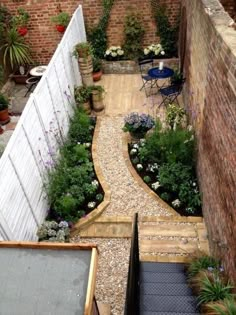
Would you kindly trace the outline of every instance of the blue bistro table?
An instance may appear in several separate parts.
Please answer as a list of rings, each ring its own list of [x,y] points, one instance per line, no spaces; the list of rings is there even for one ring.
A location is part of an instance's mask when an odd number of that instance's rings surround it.
[[[168,79],[173,76],[174,72],[173,70],[167,67],[163,67],[163,69],[161,70],[157,67],[153,68],[152,68],[148,71],[148,75],[152,78],[156,80],[157,80],[157,84],[160,89],[159,83],[158,85],[158,80],[161,79]]]

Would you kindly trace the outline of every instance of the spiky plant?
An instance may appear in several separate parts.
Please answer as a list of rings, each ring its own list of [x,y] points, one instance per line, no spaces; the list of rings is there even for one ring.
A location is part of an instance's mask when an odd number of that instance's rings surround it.
[[[221,315],[236,315],[236,302],[235,298],[229,298],[221,301],[218,301],[214,303],[209,303],[208,307],[214,311],[214,314]]]
[[[190,277],[190,278],[195,276],[202,270],[206,270],[209,268],[216,269],[214,268],[219,268],[220,262],[219,264],[219,260],[218,260],[213,257],[201,253],[197,253],[195,257],[194,257],[192,261],[189,265],[187,269],[188,276]]]

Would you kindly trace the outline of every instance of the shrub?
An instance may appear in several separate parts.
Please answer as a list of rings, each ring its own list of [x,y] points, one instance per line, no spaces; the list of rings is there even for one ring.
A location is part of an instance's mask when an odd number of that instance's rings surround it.
[[[216,259],[213,257],[200,252],[198,252],[192,260],[187,269],[188,275],[190,277],[192,277],[199,273],[202,270],[206,270],[210,267],[211,268],[218,268],[220,264],[218,259]]]
[[[91,133],[91,121],[88,115],[81,109],[77,109],[71,121],[68,137],[69,141],[73,143],[77,143],[78,141],[82,143],[91,142],[92,138]]]
[[[180,126],[183,124],[183,120],[185,116],[185,110],[181,107],[179,105],[172,103],[167,106],[166,115],[166,121],[169,126],[173,129],[175,129],[175,127],[179,127]]]

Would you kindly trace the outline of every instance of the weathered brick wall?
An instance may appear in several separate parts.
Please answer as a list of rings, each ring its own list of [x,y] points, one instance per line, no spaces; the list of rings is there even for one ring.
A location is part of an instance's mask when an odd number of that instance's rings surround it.
[[[191,115],[191,119],[196,128],[198,144],[198,170],[203,200],[203,211],[209,233],[209,237],[212,253],[216,254],[222,258],[225,266],[232,279],[236,282],[236,236],[234,232],[236,221],[236,126],[236,30],[228,26],[231,19],[217,0],[182,0],[182,6],[186,8],[187,24],[187,36],[186,45],[187,49],[184,67],[185,75],[187,80],[184,92],[185,103]]]
[[[58,0],[42,0],[38,1],[32,0],[1,0],[1,4],[7,6],[13,14],[16,12],[17,7],[23,7],[29,12],[31,17],[29,25],[29,31],[26,38],[32,49],[34,60],[41,63],[48,63],[62,35],[55,30],[55,25],[50,21],[50,17],[56,15],[61,7],[62,10],[72,14],[79,4],[82,4],[85,22],[88,27],[91,27],[97,24],[102,11],[102,0],[67,0],[59,2]],[[115,0],[111,13],[108,29],[108,35],[109,45],[120,45],[123,41],[123,26],[124,18],[129,9],[134,9],[141,13],[146,31],[144,41],[144,45],[148,45],[159,40],[156,36],[156,28],[152,13],[151,4],[150,0]],[[180,0],[161,0],[162,3],[166,3],[171,22],[176,21],[179,12]]]

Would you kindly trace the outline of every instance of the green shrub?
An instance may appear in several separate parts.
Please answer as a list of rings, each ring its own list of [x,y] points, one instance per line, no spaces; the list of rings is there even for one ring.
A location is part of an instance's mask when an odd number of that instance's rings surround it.
[[[199,253],[193,258],[193,259],[191,263],[189,265],[187,271],[188,275],[190,278],[196,276],[199,272],[203,270],[208,270],[206,269],[211,268],[215,269],[218,268],[220,264],[218,259],[216,259],[213,257],[205,254]]]
[[[71,166],[75,166],[79,164],[85,163],[89,161],[89,153],[85,146],[81,144],[66,143],[62,148],[61,150],[61,154],[63,158],[67,161],[67,165]]]
[[[232,297],[232,291],[233,287],[229,282],[225,284],[221,279],[217,273],[214,273],[212,279],[209,279],[206,275],[203,279],[201,284],[200,293],[198,297],[199,304],[207,303],[215,301],[221,300]]]
[[[176,125],[176,127],[182,126],[185,115],[185,111],[183,108],[176,104],[172,103],[167,106],[166,113],[166,121],[169,126],[173,129]]]
[[[146,183],[150,183],[151,181],[151,180],[150,176],[144,176],[143,179]]]
[[[91,142],[92,138],[90,130],[91,126],[91,122],[89,116],[81,109],[77,109],[71,121],[68,137],[69,141],[73,143],[81,142],[82,143]]]

